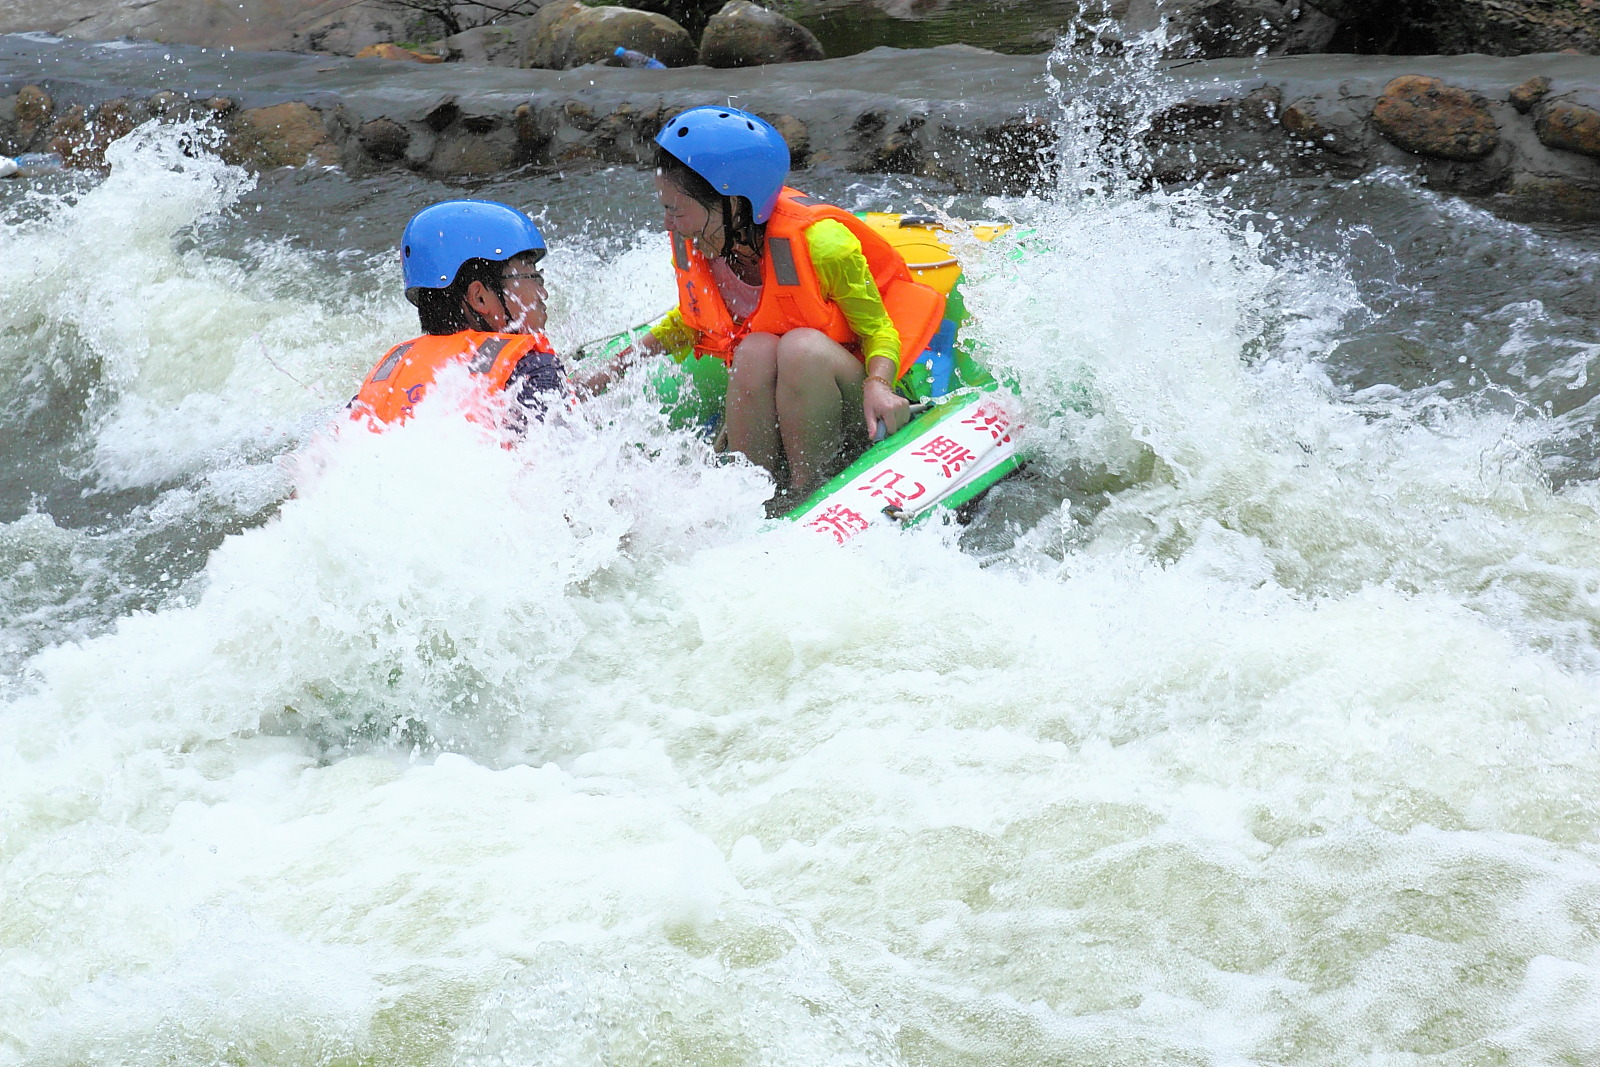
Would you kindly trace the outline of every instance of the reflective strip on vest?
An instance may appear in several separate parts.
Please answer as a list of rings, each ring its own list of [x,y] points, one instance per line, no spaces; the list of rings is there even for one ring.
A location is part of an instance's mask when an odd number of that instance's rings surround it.
[[[387,380],[393,373],[406,353],[410,350],[416,342],[412,341],[396,346],[377,368],[370,380],[375,383]]]
[[[673,232],[672,237],[673,254],[675,267],[679,270],[688,270],[689,264],[685,237]]]
[[[816,206],[826,204],[826,201],[807,195],[801,195],[790,198],[790,202],[806,206]]]
[[[793,249],[789,238],[772,238],[767,241],[767,250],[771,259],[775,279],[779,285],[792,287],[800,285],[799,277],[794,258]]]
[[[471,372],[479,374],[487,372],[493,365],[500,352],[510,343],[510,338],[502,337],[490,337],[479,345],[475,354],[468,364],[468,368]]]

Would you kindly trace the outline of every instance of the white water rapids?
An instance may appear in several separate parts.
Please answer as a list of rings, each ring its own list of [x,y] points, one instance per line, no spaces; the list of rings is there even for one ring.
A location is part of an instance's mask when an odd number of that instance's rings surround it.
[[[976,547],[953,524],[865,534],[844,550],[762,525],[763,478],[665,426],[635,386],[507,449],[437,403],[396,433],[323,433],[377,355],[416,330],[390,258],[326,257],[265,237],[241,261],[174,237],[236,210],[248,179],[153,127],[116,146],[111,177],[64,199],[14,203],[0,230],[0,379],[55,435],[38,448],[97,492],[134,501],[97,524],[17,501],[0,534],[8,686],[0,713],[0,1064],[56,1065],[797,1065],[1531,1065],[1600,1063],[1600,595],[1595,482],[1548,483],[1535,453],[1569,424],[1440,390],[1338,385],[1325,360],[1362,304],[1336,257],[1278,255],[1213,192],[993,201],[1019,229],[973,256],[965,296],[996,364],[1018,377],[1031,419],[1031,507],[998,493]],[[646,317],[672,299],[664,240],[646,232],[617,252],[570,238],[549,258],[558,348]],[[143,563],[155,533],[203,523],[228,534],[201,564]]]

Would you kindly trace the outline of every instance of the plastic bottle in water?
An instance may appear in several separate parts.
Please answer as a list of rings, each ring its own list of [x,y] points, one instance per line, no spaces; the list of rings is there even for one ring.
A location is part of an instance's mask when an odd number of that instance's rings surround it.
[[[611,65],[633,68],[656,69],[667,69],[665,64],[653,57],[638,51],[626,48],[622,46],[617,46],[613,54]]]
[[[24,153],[14,157],[0,156],[0,177],[29,177],[58,172],[64,169],[64,161],[60,153],[50,152],[42,153]]]

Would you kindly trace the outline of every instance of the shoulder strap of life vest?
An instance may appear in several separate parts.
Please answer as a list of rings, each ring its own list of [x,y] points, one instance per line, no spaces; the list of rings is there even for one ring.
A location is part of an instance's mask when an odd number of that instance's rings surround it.
[[[943,320],[944,295],[914,280],[902,255],[873,228],[849,211],[785,187],[768,222],[763,304],[749,324],[751,329],[770,329],[780,324],[813,326],[844,344],[856,339],[837,306],[825,297],[812,265],[805,231],[815,223],[829,218],[845,226],[858,240],[889,317],[901,339],[900,372],[909,367],[931,340]],[[771,318],[764,314],[771,299]]]
[[[402,422],[410,415],[444,367],[461,362],[471,374],[482,377],[486,392],[497,392],[505,387],[520,360],[531,353],[555,354],[544,333],[510,334],[463,331],[446,335],[424,335],[392,347],[374,367],[351,404],[352,418],[367,420],[376,427]]]

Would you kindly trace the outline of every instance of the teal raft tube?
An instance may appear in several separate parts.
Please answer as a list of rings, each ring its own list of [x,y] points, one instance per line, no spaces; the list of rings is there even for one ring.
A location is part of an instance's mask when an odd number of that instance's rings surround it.
[[[912,403],[913,417],[905,427],[874,445],[782,519],[842,544],[876,524],[916,524],[941,510],[953,510],[974,500],[1025,462],[1017,444],[1021,411],[1016,395],[981,364],[972,341],[959,335],[968,317],[960,291],[961,267],[950,245],[955,235],[933,217],[866,212],[860,216],[897,247],[918,280],[943,292],[947,299],[944,321],[927,348],[901,377],[896,390]],[[720,359],[687,357],[677,369],[660,372],[652,383],[674,425],[699,425],[714,434],[720,426],[728,379],[726,366]],[[622,350],[644,331],[637,327],[581,348],[579,358],[605,358]],[[1005,227],[975,224],[961,229],[982,242],[990,240]]]

